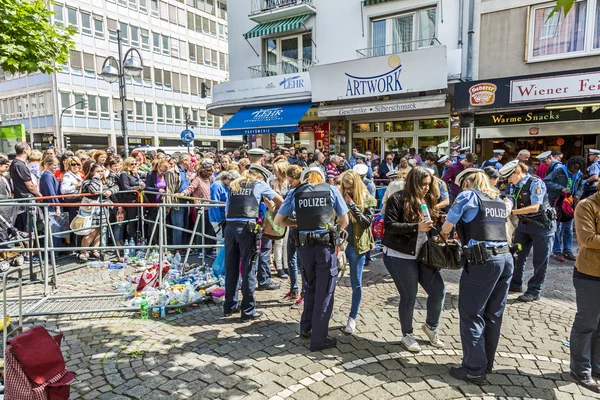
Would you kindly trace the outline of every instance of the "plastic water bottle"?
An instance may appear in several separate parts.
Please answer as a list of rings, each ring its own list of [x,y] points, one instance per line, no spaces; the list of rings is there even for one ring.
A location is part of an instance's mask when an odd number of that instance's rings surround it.
[[[160,293],[159,296],[159,303],[158,301],[160,312],[160,318],[164,318],[166,314],[166,306],[167,300],[163,293]]]
[[[149,315],[149,305],[145,295],[144,297],[143,295],[140,305],[140,318],[143,319],[148,319]]]
[[[430,222],[432,221],[428,208],[426,204],[421,204],[421,210],[424,217],[425,222]]]
[[[181,263],[181,256],[179,252],[179,250],[177,250],[175,256],[174,255],[174,260],[173,262],[175,266],[175,268],[179,270]]]
[[[129,242],[129,246],[131,247],[135,247],[135,242],[133,237],[131,237]]]

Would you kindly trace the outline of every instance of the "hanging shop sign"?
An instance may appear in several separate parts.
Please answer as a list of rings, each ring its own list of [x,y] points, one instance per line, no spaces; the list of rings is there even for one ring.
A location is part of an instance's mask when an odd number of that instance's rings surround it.
[[[435,46],[420,50],[357,60],[315,66],[310,69],[313,102],[356,99],[406,93],[420,92],[447,88],[447,63],[445,46]]]
[[[302,72],[293,74],[271,76],[260,78],[242,80],[226,82],[214,86],[212,90],[212,101],[215,103],[245,99],[272,96],[299,95],[311,92],[311,82],[309,72]]]
[[[588,102],[600,101],[600,68],[566,71],[559,74],[555,72],[551,73],[493,79],[483,81],[459,83],[455,86],[454,111],[476,111],[484,109],[498,109],[525,106],[575,102],[579,103],[583,101]]]

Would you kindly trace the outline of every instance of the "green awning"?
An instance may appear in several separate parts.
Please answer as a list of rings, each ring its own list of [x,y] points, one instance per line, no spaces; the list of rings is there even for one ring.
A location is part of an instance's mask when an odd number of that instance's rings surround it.
[[[376,4],[388,2],[392,1],[396,1],[394,0],[364,0],[363,3],[364,6]]]
[[[309,13],[298,16],[263,23],[256,26],[243,35],[247,39],[280,33],[284,33],[286,32],[300,29],[304,21],[313,15]]]

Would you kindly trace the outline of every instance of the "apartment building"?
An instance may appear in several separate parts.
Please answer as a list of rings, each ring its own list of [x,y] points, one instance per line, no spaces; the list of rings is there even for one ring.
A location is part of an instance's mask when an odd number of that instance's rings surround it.
[[[201,86],[205,83],[209,96],[212,87],[229,79],[229,66],[227,14],[227,2],[216,0],[68,0],[57,0],[52,6],[55,13],[52,22],[57,25],[73,27],[78,31],[74,38],[76,46],[67,65],[61,66],[61,71],[50,75],[40,74],[16,75],[4,74],[0,76],[0,110],[5,124],[24,124],[30,142],[40,149],[53,140],[58,147],[65,143],[72,149],[89,148],[124,147],[121,132],[121,105],[117,83],[110,84],[99,77],[104,61],[109,55],[118,58],[117,29],[122,39],[123,52],[132,47],[140,50],[144,67],[142,76],[136,78],[126,77],[127,100],[126,105],[130,149],[146,146],[176,146],[181,144],[180,133],[185,127],[186,114],[197,124],[194,144],[201,147],[237,147],[240,140],[233,139],[225,143],[218,133],[224,119],[207,114],[206,107],[211,98],[200,98]],[[87,109],[80,105],[63,110],[87,97]]]

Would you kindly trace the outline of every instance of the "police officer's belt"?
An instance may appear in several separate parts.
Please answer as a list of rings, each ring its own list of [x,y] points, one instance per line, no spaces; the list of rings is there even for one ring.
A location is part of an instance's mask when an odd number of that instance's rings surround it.
[[[256,221],[252,220],[248,220],[250,221],[228,221],[226,222],[227,226],[238,227],[245,227],[250,225],[254,226],[256,223]]]
[[[498,255],[510,253],[510,249],[509,246],[503,246],[501,247],[488,247],[487,249],[490,254],[494,255]]]
[[[334,244],[333,235],[329,232],[323,233],[307,232],[304,233],[298,233],[298,239],[300,247],[321,246],[326,246]]]

